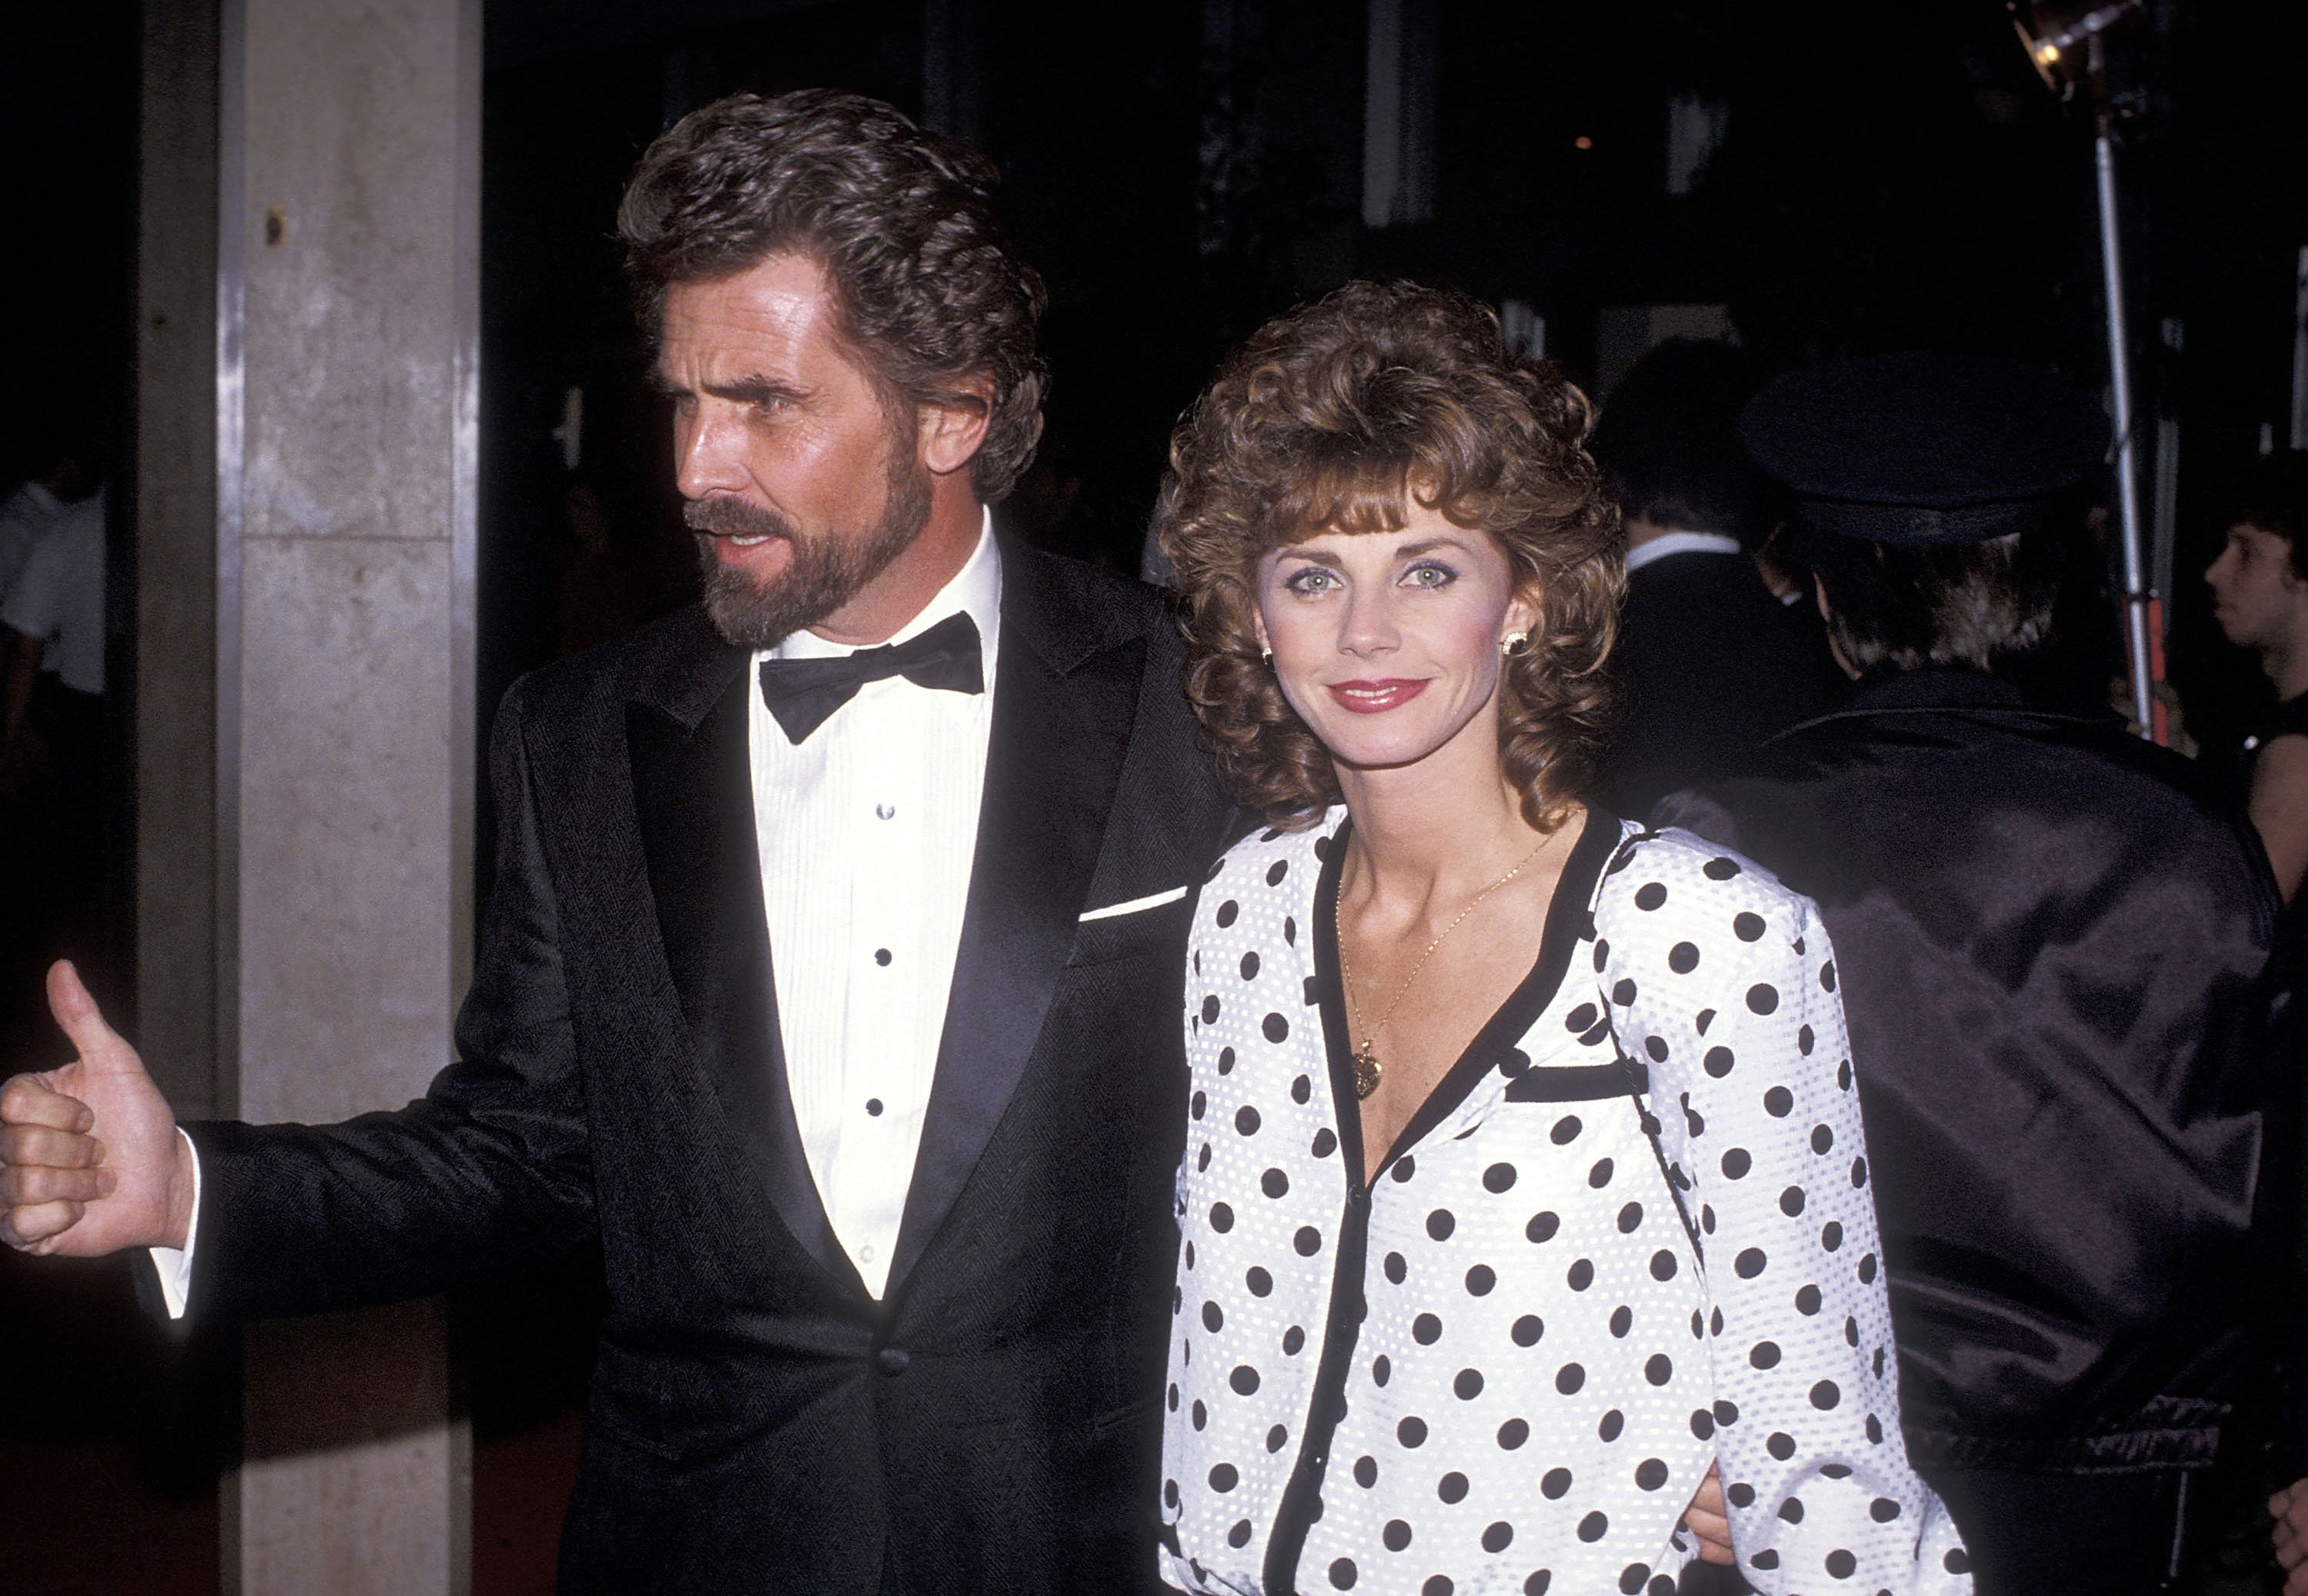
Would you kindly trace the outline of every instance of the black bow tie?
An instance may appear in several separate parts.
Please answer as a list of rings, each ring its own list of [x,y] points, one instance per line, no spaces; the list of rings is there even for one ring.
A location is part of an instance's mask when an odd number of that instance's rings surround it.
[[[969,693],[984,691],[980,636],[973,620],[965,613],[947,617],[908,642],[866,648],[840,656],[771,659],[761,664],[760,678],[765,704],[792,742],[798,745],[868,682],[900,675],[919,686]]]

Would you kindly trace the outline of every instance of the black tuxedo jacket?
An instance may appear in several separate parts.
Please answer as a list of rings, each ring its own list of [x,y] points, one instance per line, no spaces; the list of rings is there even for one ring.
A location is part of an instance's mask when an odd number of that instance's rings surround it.
[[[1124,1592],[1150,1584],[1161,1375],[1176,1233],[1170,1210],[1183,1130],[1182,965],[1190,901],[1081,923],[1082,911],[1199,884],[1236,819],[1215,789],[1179,689],[1180,639],[1154,591],[1005,543],[1001,651],[979,839],[933,1094],[884,1300],[866,1293],[817,1199],[786,1087],[760,883],[746,744],[747,656],[718,641],[695,609],[518,682],[499,714],[491,759],[501,831],[495,883],[453,1064],[409,1108],[330,1127],[194,1126],[204,1172],[192,1311],[271,1316],[426,1294],[599,1238],[608,1286],[581,1472],[564,1530],[562,1588],[578,1592]]]

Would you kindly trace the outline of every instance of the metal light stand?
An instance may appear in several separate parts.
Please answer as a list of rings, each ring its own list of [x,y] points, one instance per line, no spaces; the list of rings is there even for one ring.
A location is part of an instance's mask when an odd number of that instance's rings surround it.
[[[2127,656],[2134,719],[2142,735],[2162,745],[2167,740],[2161,707],[2153,690],[2157,675],[2157,600],[2149,581],[2136,459],[2128,335],[2115,181],[2114,115],[2106,86],[2104,39],[2097,31],[2088,38],[2088,79],[2093,98],[2098,215],[2116,444],[2116,483],[2125,589]]]
[[[2105,33],[2140,15],[2143,0],[2006,0],[2020,38],[2040,77],[2066,99],[2080,86],[2090,95],[2094,117],[2097,202],[2116,447],[2117,505],[2123,560],[2128,672],[2134,719],[2141,735],[2162,745],[2168,737],[2155,687],[2161,675],[2160,604],[2150,588],[2139,487],[2115,175],[2115,113],[2107,82]]]

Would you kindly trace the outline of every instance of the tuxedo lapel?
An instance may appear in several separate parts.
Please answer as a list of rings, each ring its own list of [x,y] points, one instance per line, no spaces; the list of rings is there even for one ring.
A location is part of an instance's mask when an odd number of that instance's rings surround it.
[[[693,670],[675,671],[651,683],[627,709],[627,732],[638,819],[666,957],[697,1052],[756,1178],[795,1240],[843,1286],[862,1295],[865,1289],[831,1226],[804,1152],[786,1077],[763,905],[747,742],[747,656],[709,640]]]
[[[1002,637],[980,821],[963,926],[928,1109],[886,1293],[891,1300],[953,1206],[1021,1079],[1074,941],[1134,719],[1146,656],[1142,639],[1107,635],[1106,618],[1061,589],[1054,562],[1005,540]]]

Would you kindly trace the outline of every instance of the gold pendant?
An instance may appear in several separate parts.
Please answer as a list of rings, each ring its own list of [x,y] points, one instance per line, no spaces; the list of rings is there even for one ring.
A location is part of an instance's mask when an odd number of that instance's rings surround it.
[[[1365,1040],[1362,1046],[1353,1053],[1355,1085],[1357,1100],[1366,1100],[1374,1094],[1380,1083],[1382,1071],[1371,1043]]]

